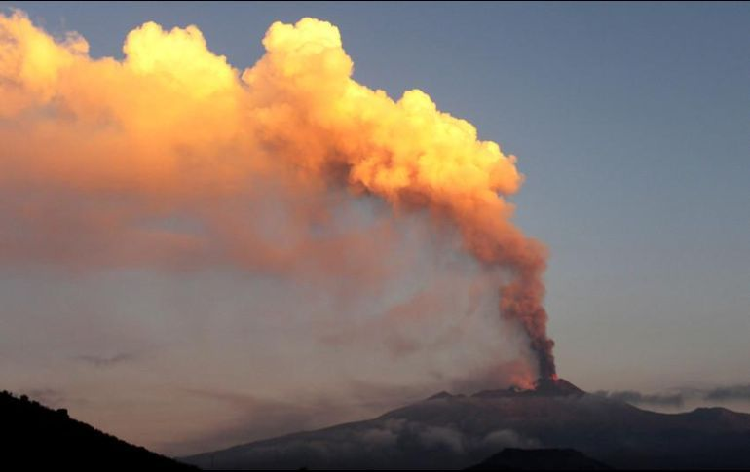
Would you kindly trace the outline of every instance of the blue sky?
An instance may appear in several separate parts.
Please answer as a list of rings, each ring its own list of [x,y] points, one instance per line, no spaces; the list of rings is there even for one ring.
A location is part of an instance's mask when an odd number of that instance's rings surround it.
[[[236,68],[251,66],[262,54],[261,38],[273,20],[292,21],[309,16],[330,20],[341,29],[344,47],[355,62],[355,79],[369,87],[386,90],[393,97],[416,87],[429,93],[440,109],[474,123],[481,139],[497,141],[505,151],[516,155],[527,182],[513,199],[517,206],[516,222],[524,231],[544,241],[550,249],[547,307],[561,375],[589,389],[607,388],[664,389],[674,386],[750,382],[747,340],[750,330],[750,57],[748,46],[750,7],[747,3],[646,3],[508,4],[336,3],[88,3],[0,2],[4,8],[16,6],[53,34],[76,29],[90,42],[92,56],[120,55],[126,33],[148,19],[168,27],[195,24],[205,33],[209,49],[225,55]]]

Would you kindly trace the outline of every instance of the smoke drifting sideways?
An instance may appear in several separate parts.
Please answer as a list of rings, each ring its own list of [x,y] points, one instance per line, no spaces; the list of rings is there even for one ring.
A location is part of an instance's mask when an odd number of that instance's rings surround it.
[[[295,24],[273,23],[264,37],[265,55],[253,66],[239,72],[222,56],[210,52],[197,26],[167,30],[150,21],[130,32],[123,47],[124,59],[90,57],[88,42],[75,32],[56,39],[32,23],[21,11],[0,17],[0,176],[1,212],[17,221],[17,227],[0,231],[0,261],[9,262],[40,260],[75,266],[158,264],[182,268],[217,261],[282,273],[305,257],[316,257],[325,266],[343,265],[335,243],[321,244],[310,230],[336,210],[326,198],[311,198],[337,189],[352,198],[376,197],[389,203],[397,214],[429,213],[437,232],[447,227],[460,233],[463,246],[484,267],[497,271],[501,317],[525,331],[530,349],[538,359],[538,370],[527,377],[555,378],[552,344],[546,333],[547,315],[543,307],[546,250],[540,242],[527,237],[511,222],[514,206],[505,199],[519,190],[523,180],[513,156],[504,154],[497,143],[479,140],[472,124],[439,111],[426,93],[413,89],[394,101],[385,92],[368,89],[353,80],[353,62],[343,48],[338,28],[327,22],[306,17]],[[296,200],[291,214],[284,214],[282,237],[261,234],[243,214],[280,196]],[[194,235],[147,232],[143,224],[181,211],[197,228]]]

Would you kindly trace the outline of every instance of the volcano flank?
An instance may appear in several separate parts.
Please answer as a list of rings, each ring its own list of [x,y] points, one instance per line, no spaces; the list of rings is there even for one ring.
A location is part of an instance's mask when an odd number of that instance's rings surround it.
[[[562,379],[542,379],[531,389],[487,390],[468,395],[443,392],[375,418],[249,443],[218,452],[187,457],[181,460],[203,467],[228,468],[327,468],[332,469],[467,468],[507,448],[521,449],[562,448],[576,450],[596,460],[618,468],[642,468],[749,467],[750,460],[746,445],[750,443],[750,416],[720,408],[701,408],[689,413],[665,414],[642,410],[624,402],[585,392],[570,382]]]

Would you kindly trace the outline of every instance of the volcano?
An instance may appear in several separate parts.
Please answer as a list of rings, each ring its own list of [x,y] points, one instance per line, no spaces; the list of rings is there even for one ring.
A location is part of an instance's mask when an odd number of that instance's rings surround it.
[[[506,449],[573,449],[615,468],[730,468],[750,466],[750,415],[737,413],[721,408],[700,408],[690,413],[664,414],[642,410],[620,401],[585,392],[570,382],[560,379],[545,379],[537,382],[534,389],[513,388],[481,391],[470,395],[457,395],[443,392],[375,418],[250,443],[221,451],[181,458],[185,462],[203,467],[265,469],[297,468],[354,469],[462,469],[478,463]]]

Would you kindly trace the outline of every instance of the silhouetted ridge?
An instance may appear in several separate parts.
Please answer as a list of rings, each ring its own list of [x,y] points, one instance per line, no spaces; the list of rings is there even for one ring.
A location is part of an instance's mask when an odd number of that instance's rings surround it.
[[[24,396],[18,398],[4,390],[0,395],[0,404],[2,459],[4,465],[12,464],[19,465],[23,469],[29,469],[33,467],[84,469],[95,468],[103,470],[120,469],[145,470],[151,469],[168,470],[193,470],[194,467],[179,463],[167,457],[153,453],[141,447],[134,446],[111,435],[104,433],[85,423],[69,418],[66,409],[52,410]]]
[[[441,392],[435,394],[429,397],[428,400],[440,399],[447,398],[452,398],[455,396],[445,391],[441,391]]]
[[[499,453],[494,455],[474,466],[468,468],[465,470],[609,470],[612,468],[605,464],[590,458],[574,449],[545,449],[527,450],[508,448]]]

